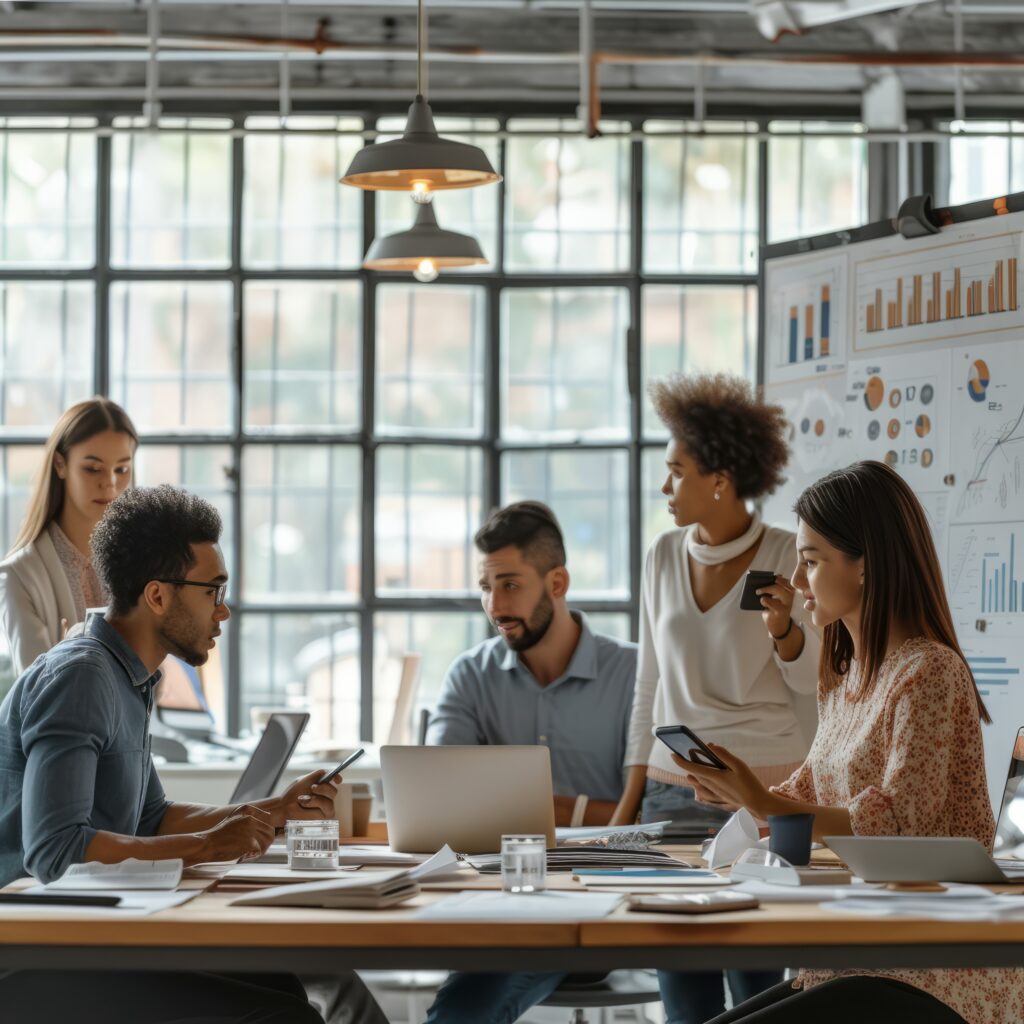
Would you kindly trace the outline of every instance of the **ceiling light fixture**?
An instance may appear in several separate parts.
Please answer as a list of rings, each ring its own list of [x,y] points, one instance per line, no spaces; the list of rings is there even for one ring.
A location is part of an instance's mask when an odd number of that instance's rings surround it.
[[[427,97],[424,64],[426,21],[423,0],[417,0],[417,94],[409,110],[405,131],[401,138],[362,147],[353,158],[341,182],[366,190],[407,191],[412,193],[414,201],[422,204],[429,203],[435,191],[474,187],[500,181],[501,177],[494,169],[484,151],[474,145],[438,136]]]
[[[442,269],[480,265],[488,262],[475,238],[469,235],[443,229],[438,225],[432,204],[424,203],[418,206],[415,221],[410,229],[377,239],[372,244],[363,263],[366,269],[395,272],[410,271],[419,282],[433,281]]]

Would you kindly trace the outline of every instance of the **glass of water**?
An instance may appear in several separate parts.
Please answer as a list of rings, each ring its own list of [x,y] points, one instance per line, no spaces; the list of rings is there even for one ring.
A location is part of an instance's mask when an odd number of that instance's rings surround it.
[[[288,868],[298,870],[337,870],[339,858],[339,823],[335,818],[321,820],[290,820],[286,822],[286,829],[288,860]]]
[[[546,885],[546,837],[542,835],[503,835],[501,842],[501,854],[502,886],[505,891],[513,893],[535,893],[544,892]]]

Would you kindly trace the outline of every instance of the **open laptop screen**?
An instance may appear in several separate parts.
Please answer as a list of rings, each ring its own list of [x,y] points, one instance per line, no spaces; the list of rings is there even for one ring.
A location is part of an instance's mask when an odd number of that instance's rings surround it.
[[[1018,731],[1012,752],[1004,791],[997,823],[994,850],[995,855],[1006,858],[1024,859],[1024,727]]]

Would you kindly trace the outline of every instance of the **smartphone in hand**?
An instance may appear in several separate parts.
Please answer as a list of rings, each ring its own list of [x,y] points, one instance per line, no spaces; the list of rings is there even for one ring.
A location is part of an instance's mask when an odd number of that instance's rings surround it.
[[[359,748],[346,758],[326,775],[318,781],[317,785],[328,783],[332,781],[346,769],[362,757],[365,753],[365,749]]]
[[[746,575],[740,601],[740,610],[746,610],[761,611],[765,610],[757,591],[768,586],[774,585],[776,581],[776,573],[770,571],[756,570],[749,570]]]
[[[726,764],[688,727],[681,725],[659,727],[655,731],[656,737],[668,746],[675,754],[692,763],[721,770],[728,770]]]

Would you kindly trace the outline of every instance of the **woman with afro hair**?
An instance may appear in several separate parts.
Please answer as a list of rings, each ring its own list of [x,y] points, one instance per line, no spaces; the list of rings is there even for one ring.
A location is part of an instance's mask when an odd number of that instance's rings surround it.
[[[654,729],[684,723],[708,741],[738,752],[767,786],[783,782],[802,762],[810,747],[794,708],[798,696],[816,693],[820,639],[795,605],[790,580],[797,558],[794,533],[765,525],[753,505],[779,487],[789,454],[782,408],[764,404],[746,380],[721,374],[693,376],[675,375],[651,382],[648,390],[655,410],[671,435],[665,451],[666,477],[662,488],[674,526],[656,538],[647,553],[641,591],[638,671],[626,756],[627,782],[612,823],[649,822],[671,819],[675,834],[709,835],[729,817],[725,809],[698,802],[666,745],[654,741]],[[668,1024],[697,1024],[723,1012],[725,1005],[721,972],[658,974]],[[781,973],[726,971],[734,1004],[780,981]],[[740,598],[747,570],[771,571],[776,581],[760,590],[761,615],[740,609]]]

